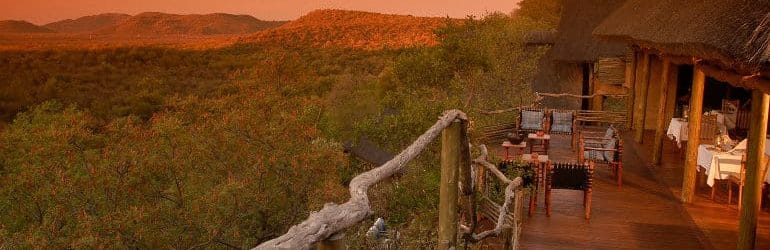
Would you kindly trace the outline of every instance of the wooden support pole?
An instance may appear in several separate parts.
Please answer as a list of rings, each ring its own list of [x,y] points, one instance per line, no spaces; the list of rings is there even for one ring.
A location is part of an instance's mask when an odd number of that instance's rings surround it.
[[[671,65],[670,61],[664,58],[662,62],[662,66],[660,82],[660,90],[658,98],[659,102],[657,113],[657,119],[653,151],[652,163],[658,166],[661,162],[663,149],[663,141],[665,136],[666,122],[666,105],[669,83],[669,69]]]
[[[643,138],[645,123],[647,104],[647,100],[649,85],[651,62],[649,53],[644,53],[642,59],[641,65],[641,69],[639,81],[637,81],[635,85],[639,90],[639,97],[636,101],[635,108],[634,120],[635,130],[635,140],[639,143],[643,143]]]
[[[768,105],[770,105],[770,99],[768,95],[759,90],[753,90],[751,104],[751,118],[749,128],[748,140],[746,156],[747,160],[741,209],[740,214],[740,222],[738,232],[738,240],[737,249],[741,250],[755,249],[756,237],[757,220],[760,209],[761,194],[764,171],[764,167],[762,163],[765,156],[765,149],[768,119]]]
[[[463,196],[462,201],[464,202],[463,207],[463,218],[470,223],[471,232],[476,230],[476,215],[477,211],[475,199],[475,192],[473,183],[474,177],[472,174],[472,164],[469,139],[466,121],[461,121],[461,134],[460,143],[461,143],[459,172],[460,176],[460,190]]]
[[[696,176],[697,154],[698,147],[700,143],[700,136],[702,111],[705,83],[705,74],[698,64],[694,69],[694,73],[691,94],[688,127],[688,138],[686,152],[686,156],[683,177],[682,196],[681,198],[683,203],[692,203],[696,188]]]
[[[463,142],[461,132],[462,122],[456,119],[452,124],[443,130],[441,137],[442,141],[441,154],[441,175],[439,209],[439,225],[438,236],[439,250],[455,249],[457,245],[458,222],[457,218],[458,208],[457,204],[458,198],[458,176],[459,174],[462,143],[467,143],[467,141]]]
[[[627,90],[628,95],[626,99],[626,103],[628,122],[627,127],[630,128],[632,127],[633,120],[635,84],[636,74],[636,62],[637,64],[636,55],[636,50],[632,49],[629,53],[626,60],[625,78]]]

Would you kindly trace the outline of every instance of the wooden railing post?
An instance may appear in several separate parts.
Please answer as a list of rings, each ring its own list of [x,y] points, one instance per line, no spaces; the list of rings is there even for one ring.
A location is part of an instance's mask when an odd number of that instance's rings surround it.
[[[347,249],[347,247],[344,233],[338,233],[333,235],[327,239],[317,244],[316,249],[319,250],[343,250]]]
[[[765,156],[766,139],[768,119],[768,106],[770,102],[768,95],[759,90],[753,90],[751,104],[751,119],[749,127],[748,142],[746,155],[747,160],[741,209],[740,214],[740,221],[738,233],[738,240],[737,249],[741,250],[746,249],[754,249],[756,242],[757,217],[760,209],[761,193],[764,174],[764,166],[762,163]]]
[[[687,203],[691,203],[695,194],[696,186],[696,175],[697,153],[700,142],[700,134],[703,102],[705,83],[705,72],[696,64],[694,72],[691,94],[688,127],[688,139],[687,143],[685,164],[683,173],[682,202]]]
[[[470,222],[471,231],[475,231],[476,227],[476,214],[477,212],[475,196],[476,193],[473,185],[474,177],[472,174],[472,164],[469,139],[467,127],[468,125],[466,121],[461,121],[460,154],[460,164],[459,168],[460,180],[460,190],[463,196],[462,201],[464,202],[463,207],[463,219]]]
[[[457,204],[458,198],[458,178],[460,166],[460,159],[462,144],[467,142],[463,142],[461,130],[462,126],[461,120],[457,119],[454,122],[442,131],[441,137],[442,141],[441,154],[441,175],[439,209],[439,224],[438,237],[439,249],[443,250],[448,249],[455,249],[457,245],[458,222],[457,217],[458,208]]]
[[[663,149],[663,142],[666,131],[666,104],[668,92],[669,71],[671,64],[668,58],[663,58],[660,82],[660,90],[658,98],[659,102],[657,113],[657,119],[654,142],[652,162],[655,166],[661,163]]]

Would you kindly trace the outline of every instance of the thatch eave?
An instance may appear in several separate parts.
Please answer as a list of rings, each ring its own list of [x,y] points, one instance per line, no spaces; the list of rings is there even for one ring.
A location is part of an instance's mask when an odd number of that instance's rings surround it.
[[[605,41],[621,41],[644,48],[653,49],[665,54],[696,57],[730,67],[742,72],[749,73],[765,70],[770,62],[770,51],[767,46],[770,42],[770,1],[727,0],[713,1],[691,0],[629,0],[594,28],[593,34]]]

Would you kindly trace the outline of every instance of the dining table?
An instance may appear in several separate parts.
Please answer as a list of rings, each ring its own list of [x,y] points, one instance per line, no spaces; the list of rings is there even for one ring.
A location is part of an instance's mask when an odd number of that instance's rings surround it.
[[[686,142],[688,139],[688,121],[683,118],[672,118],[669,124],[666,134],[670,139],[675,141],[677,146],[682,149],[682,142]],[[723,123],[725,122],[720,122],[719,116],[717,116],[717,122],[719,129],[722,134],[727,134],[728,127]]]
[[[741,168],[741,161],[746,149],[746,140],[742,140],[733,150],[723,150],[712,145],[704,144],[699,145],[698,151],[697,164],[699,167],[698,171],[704,171],[707,177],[706,184],[713,187],[715,180],[721,180],[726,179],[731,175],[735,176],[739,175]],[[770,157],[770,140],[766,138],[766,144],[765,151],[766,157]],[[765,182],[770,183],[770,175],[765,175]]]

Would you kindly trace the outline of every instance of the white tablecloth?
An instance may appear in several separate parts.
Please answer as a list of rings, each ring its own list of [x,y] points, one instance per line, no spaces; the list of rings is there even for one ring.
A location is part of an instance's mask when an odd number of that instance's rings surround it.
[[[681,148],[682,146],[682,141],[688,141],[688,122],[680,118],[674,118],[670,121],[668,129],[666,133],[668,137],[676,142],[678,147]],[[727,128],[724,123],[720,122],[720,117],[724,116],[719,115],[717,116],[718,122],[718,126],[721,133],[727,135]],[[723,122],[724,118],[721,119]]]
[[[670,122],[667,132],[667,136],[672,140],[676,141],[678,147],[681,148],[681,142],[687,140],[687,122],[680,118],[673,118]]]
[[[713,186],[716,179],[725,179],[732,175],[737,176],[740,172],[742,155],[745,153],[745,150],[738,150],[731,152],[725,152],[712,149],[712,145],[700,144],[698,150],[697,164],[707,173],[707,183],[709,186]],[[766,146],[765,151],[766,157],[770,157],[770,140],[766,140]],[[741,148],[745,149],[746,139],[739,144],[736,148],[741,149]],[[764,181],[770,183],[770,175],[767,174]]]

